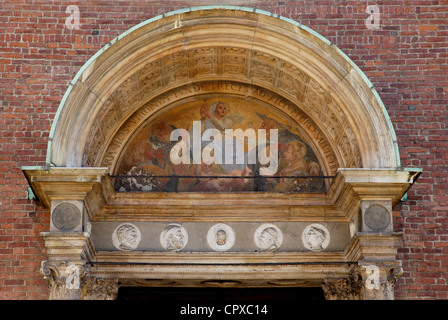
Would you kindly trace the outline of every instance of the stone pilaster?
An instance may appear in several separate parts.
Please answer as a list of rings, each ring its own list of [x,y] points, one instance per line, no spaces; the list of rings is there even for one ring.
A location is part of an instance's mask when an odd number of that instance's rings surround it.
[[[48,260],[42,261],[40,270],[47,282],[50,300],[77,300],[81,299],[81,290],[83,279],[89,271],[86,268],[86,263],[91,253],[90,234],[83,232],[41,232],[47,250]]]

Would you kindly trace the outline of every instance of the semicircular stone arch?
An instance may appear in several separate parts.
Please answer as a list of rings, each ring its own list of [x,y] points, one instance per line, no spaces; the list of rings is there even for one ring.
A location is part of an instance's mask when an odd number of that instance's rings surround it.
[[[323,174],[333,176],[338,168],[398,168],[400,164],[394,132],[382,103],[374,88],[354,63],[332,44],[309,29],[290,20],[253,9],[223,9],[210,8],[182,10],[149,20],[123,34],[93,57],[79,72],[62,101],[52,128],[47,163],[57,167],[108,167],[111,173],[117,173],[119,163],[131,140],[145,124],[183,101],[199,100],[209,95],[234,96],[241,101],[254,101],[283,115],[311,147],[321,163]]]

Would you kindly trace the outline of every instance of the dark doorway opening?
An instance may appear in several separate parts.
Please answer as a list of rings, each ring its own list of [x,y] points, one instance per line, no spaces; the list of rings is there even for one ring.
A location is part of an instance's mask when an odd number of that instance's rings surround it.
[[[239,302],[252,303],[267,302],[296,303],[299,301],[320,301],[325,300],[323,292],[320,287],[294,287],[280,288],[276,287],[268,288],[210,288],[178,287],[161,288],[157,287],[119,287],[117,300],[126,301],[140,301],[145,300],[165,302],[187,303],[191,302],[198,303],[204,302],[205,303],[234,303]]]

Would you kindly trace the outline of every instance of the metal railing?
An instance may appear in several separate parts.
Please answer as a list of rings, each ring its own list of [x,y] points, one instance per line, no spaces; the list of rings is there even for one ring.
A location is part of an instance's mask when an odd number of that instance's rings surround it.
[[[174,183],[178,182],[182,179],[197,179],[203,181],[205,178],[211,180],[216,179],[231,180],[235,181],[242,180],[246,181],[246,190],[237,192],[263,192],[286,193],[311,192],[316,193],[324,193],[326,189],[325,179],[333,179],[335,176],[320,175],[316,176],[297,176],[293,175],[285,176],[271,176],[253,175],[247,176],[205,175],[153,175],[149,174],[135,175],[123,175],[111,175],[116,192],[198,192],[193,190],[179,191],[173,186],[165,188],[150,188],[151,183],[155,184],[160,183],[167,183],[170,181]],[[282,182],[285,179],[292,181],[308,181],[306,182],[296,183],[296,187],[288,191],[280,191],[268,190],[267,185],[270,179],[281,179]],[[252,189],[247,182],[248,178],[252,180]],[[208,192],[206,191],[198,191],[201,192]]]

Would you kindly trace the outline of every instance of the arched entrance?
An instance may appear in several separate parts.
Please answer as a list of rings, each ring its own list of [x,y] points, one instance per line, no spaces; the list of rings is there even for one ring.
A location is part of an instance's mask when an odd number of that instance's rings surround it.
[[[239,287],[277,287],[322,286],[327,299],[393,298],[393,284],[401,272],[401,262],[395,259],[401,236],[393,232],[392,206],[402,198],[420,173],[401,169],[393,128],[381,100],[371,84],[351,60],[324,38],[296,22],[257,9],[222,7],[201,7],[177,11],[146,21],[121,35],[88,61],[76,76],[61,103],[51,130],[46,168],[23,168],[35,194],[52,212],[50,232],[43,234],[49,257],[42,265],[42,272],[48,280],[51,298],[114,299],[119,286],[176,287],[207,287],[231,285]],[[275,130],[278,138],[268,137],[270,151],[278,147],[278,166],[271,173],[260,161],[237,167],[198,168],[192,157],[189,168],[176,166],[171,156],[173,131],[182,129],[178,138],[188,134],[187,144],[194,149],[194,131],[201,137],[207,127],[221,134],[227,129],[254,130],[259,154],[260,129]],[[203,161],[203,144],[199,138],[199,162]],[[218,242],[218,234],[225,234],[225,245]],[[252,149],[244,147],[241,154],[248,157]],[[272,241],[266,244],[269,234]]]

